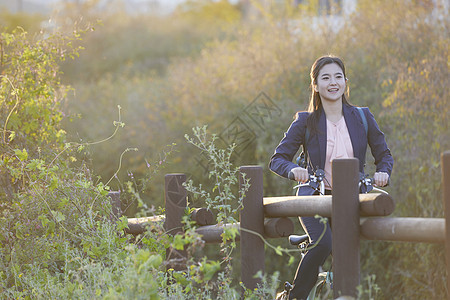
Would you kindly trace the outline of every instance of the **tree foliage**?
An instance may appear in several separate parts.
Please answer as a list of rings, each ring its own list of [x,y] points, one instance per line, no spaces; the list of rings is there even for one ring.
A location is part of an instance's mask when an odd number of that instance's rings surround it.
[[[11,196],[11,191],[23,188],[31,182],[25,173],[26,169],[34,169],[36,165],[26,165],[33,160],[37,164],[49,157],[63,151],[66,133],[61,127],[61,122],[63,115],[61,108],[61,101],[65,98],[68,88],[60,84],[59,73],[59,63],[67,57],[73,57],[77,55],[77,49],[71,49],[70,44],[76,37],[62,37],[57,35],[46,38],[39,36],[32,37],[20,28],[11,33],[3,32],[0,39],[1,47],[1,92],[0,96],[1,104],[1,159],[2,173],[1,178],[4,189],[2,197]]]

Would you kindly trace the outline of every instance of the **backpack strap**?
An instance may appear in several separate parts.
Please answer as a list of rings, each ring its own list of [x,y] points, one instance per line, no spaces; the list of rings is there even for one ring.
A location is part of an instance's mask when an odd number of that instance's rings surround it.
[[[308,152],[306,146],[307,141],[309,140],[310,132],[308,127],[306,127],[305,138],[303,145],[304,161],[304,168],[307,169],[308,161]]]
[[[309,139],[310,132],[308,127],[306,127],[305,138],[304,143],[304,147],[306,151],[306,143]]]
[[[368,132],[368,125],[366,117],[361,107],[356,107],[361,117],[365,131],[366,135],[367,138]],[[365,165],[365,160],[364,162],[364,167]]]
[[[366,135],[367,137],[368,131],[368,125],[366,117],[361,107],[356,107],[360,115],[365,129]]]

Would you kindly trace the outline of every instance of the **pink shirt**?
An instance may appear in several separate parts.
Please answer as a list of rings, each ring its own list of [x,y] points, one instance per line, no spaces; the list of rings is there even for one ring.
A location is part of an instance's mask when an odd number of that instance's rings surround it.
[[[335,123],[332,122],[327,119],[327,145],[325,165],[324,169],[325,175],[325,187],[331,190],[332,184],[331,165],[331,161],[336,158],[349,158],[354,157],[352,144],[351,141],[344,117],[343,116],[340,120]]]

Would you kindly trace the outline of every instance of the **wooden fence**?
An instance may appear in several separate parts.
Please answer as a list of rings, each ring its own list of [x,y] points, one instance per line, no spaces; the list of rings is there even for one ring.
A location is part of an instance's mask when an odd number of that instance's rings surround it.
[[[222,241],[221,235],[227,226],[234,226],[240,230],[241,256],[241,279],[246,288],[253,289],[261,281],[253,276],[259,271],[264,272],[264,242],[261,237],[268,238],[286,237],[293,232],[294,226],[289,217],[320,215],[326,217],[331,217],[333,221],[332,239],[334,282],[333,294],[335,299],[341,295],[356,296],[357,287],[360,283],[360,254],[359,247],[360,239],[433,243],[446,243],[446,271],[450,275],[450,150],[441,155],[443,198],[446,218],[395,218],[385,217],[392,213],[395,207],[393,199],[388,194],[359,194],[358,188],[359,172],[358,167],[359,163],[356,158],[334,160],[332,164],[334,189],[331,196],[301,196],[263,197],[263,172],[260,166],[242,166],[239,171],[250,179],[250,188],[245,195],[239,223],[220,226],[211,224],[214,219],[212,213],[205,209],[196,209],[191,218],[202,226],[197,229],[206,243],[215,243]],[[183,183],[186,179],[185,174],[168,174],[165,178],[165,203],[166,215],[147,218],[129,219],[128,233],[137,234],[143,232],[146,224],[157,222],[164,223],[165,230],[172,235],[182,232],[182,218],[187,205],[186,194]],[[177,270],[183,269],[186,256],[186,252],[167,249],[167,258],[171,263],[171,267]],[[117,194],[111,193],[112,203],[120,207],[120,201]],[[120,209],[114,208],[113,212],[116,216],[120,216]],[[450,276],[447,276],[447,287],[450,292]],[[242,175],[239,182],[242,186]]]

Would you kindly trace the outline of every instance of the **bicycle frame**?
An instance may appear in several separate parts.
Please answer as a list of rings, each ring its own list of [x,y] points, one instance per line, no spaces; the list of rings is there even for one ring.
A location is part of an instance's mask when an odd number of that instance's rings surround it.
[[[332,284],[333,274],[331,271],[323,271],[322,267],[320,267],[318,276],[315,284],[308,295],[307,300],[312,300],[316,299],[316,293],[321,291],[322,288],[325,284],[331,287],[328,291],[328,294],[332,288]],[[291,245],[296,245],[300,250],[302,257],[304,256],[306,252],[310,249],[309,246],[309,238],[307,234],[300,236],[293,235],[289,236],[289,241]],[[294,287],[286,281],[285,286],[284,294],[285,298],[281,297],[277,299],[287,299],[287,296],[291,289]]]
[[[331,271],[327,271],[327,272],[322,271],[320,272],[319,272],[317,281],[313,288],[311,290],[306,300],[315,300],[316,298],[316,293],[319,286],[326,284],[330,285],[332,289],[332,286],[333,274]]]

